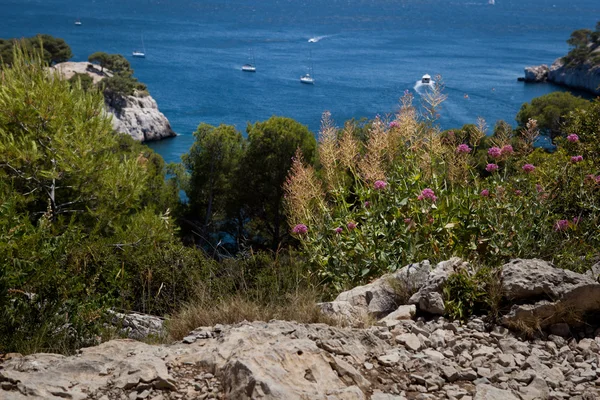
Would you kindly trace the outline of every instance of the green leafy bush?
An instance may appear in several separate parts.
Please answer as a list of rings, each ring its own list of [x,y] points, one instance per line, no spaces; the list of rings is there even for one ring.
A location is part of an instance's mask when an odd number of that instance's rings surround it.
[[[441,134],[432,119],[421,119],[412,105],[412,96],[406,95],[397,118],[389,123],[374,120],[364,145],[355,139],[351,127],[347,127],[339,134],[327,117],[322,129],[318,151],[321,169],[318,173],[299,157],[294,162],[286,187],[287,213],[292,231],[299,240],[315,272],[336,292],[353,285],[361,284],[409,263],[427,259],[438,261],[457,255],[478,265],[496,266],[514,257],[538,257],[551,260],[564,267],[580,271],[591,265],[590,260],[598,255],[600,214],[600,165],[596,151],[600,107],[597,100],[590,111],[575,111],[568,132],[579,134],[559,140],[559,149],[553,155],[532,147],[539,132],[536,122],[530,119],[520,132],[502,128],[484,142],[485,126],[481,121],[473,130]],[[480,173],[473,154],[486,154],[486,170]],[[439,107],[441,95],[434,93],[429,105]],[[489,148],[481,149],[482,143],[489,144]],[[436,115],[431,109],[427,115]]]

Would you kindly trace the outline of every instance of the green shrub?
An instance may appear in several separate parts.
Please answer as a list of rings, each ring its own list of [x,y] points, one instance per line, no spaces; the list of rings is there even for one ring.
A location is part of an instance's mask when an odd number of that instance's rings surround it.
[[[536,257],[552,260],[560,266],[581,271],[591,266],[590,260],[598,255],[600,214],[600,163],[597,155],[600,112],[600,104],[597,100],[591,110],[574,112],[567,132],[579,134],[577,141],[557,140],[559,148],[553,155],[533,147],[538,131],[536,122],[531,120],[519,131],[501,127],[484,141],[485,129],[481,121],[475,129],[442,135],[429,119],[420,120],[408,95],[403,101],[400,114],[388,125],[377,119],[372,125],[364,146],[355,139],[352,130],[347,127],[340,137],[326,125],[322,130],[318,151],[321,170],[318,174],[298,157],[294,163],[286,186],[287,214],[290,225],[314,271],[328,284],[334,293],[351,286],[364,283],[409,263],[427,259],[437,261],[459,256],[478,265],[497,266],[514,257]],[[490,171],[479,172],[475,166],[482,161],[475,158],[484,155]],[[481,149],[483,142],[490,147]]]

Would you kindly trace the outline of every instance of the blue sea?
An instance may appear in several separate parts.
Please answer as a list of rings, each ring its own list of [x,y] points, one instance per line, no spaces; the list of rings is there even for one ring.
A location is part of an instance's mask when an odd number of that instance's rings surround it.
[[[64,38],[72,46],[75,61],[83,61],[94,51],[124,54],[129,58],[138,78],[145,83],[179,136],[150,145],[168,161],[178,161],[193,143],[192,133],[200,122],[233,124],[243,132],[248,123],[264,120],[273,115],[289,116],[307,125],[314,132],[318,131],[321,114],[327,109],[339,125],[351,118],[384,116],[398,110],[398,100],[405,90],[413,91],[418,101],[421,90],[416,84],[423,74],[443,75],[448,97],[441,112],[440,125],[444,128],[459,127],[483,116],[491,127],[499,118],[512,123],[522,103],[560,88],[547,84],[534,85],[517,82],[525,66],[551,62],[568,50],[566,40],[574,29],[593,28],[600,17],[600,0],[496,0],[496,5],[489,5],[487,0],[233,0],[0,0],[0,38],[19,37],[45,33]],[[313,64],[315,86],[300,84],[299,79]],[[243,73],[240,68],[254,54],[258,73]],[[142,36],[147,58],[131,59],[131,51],[141,48]],[[82,26],[73,25],[79,17]]]

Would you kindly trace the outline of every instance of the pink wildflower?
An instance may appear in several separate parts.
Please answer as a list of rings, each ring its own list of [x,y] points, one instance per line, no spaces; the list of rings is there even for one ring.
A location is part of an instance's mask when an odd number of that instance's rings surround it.
[[[510,155],[514,154],[514,150],[512,146],[513,145],[506,145],[502,147],[501,152],[502,155]]]
[[[462,154],[467,154],[471,152],[473,150],[466,144],[461,144],[457,146],[456,151],[457,153]]]
[[[389,128],[394,128],[399,126],[399,123],[397,121],[393,121],[389,123]]]
[[[370,203],[369,201],[365,201],[364,203],[364,207],[368,209],[369,207],[370,209]]]
[[[536,184],[536,190],[539,194],[540,193],[544,191],[543,187],[539,184]]]
[[[348,230],[354,230],[357,226],[357,224],[353,222],[348,222],[347,225]]]
[[[516,191],[515,189],[515,194],[516,196],[520,196],[522,195],[522,191],[517,189]]]
[[[480,194],[480,196],[485,197],[489,197],[490,193],[488,189],[483,189]]]
[[[417,198],[419,200],[429,199],[430,200],[434,202],[437,200],[437,196],[435,196],[435,192],[431,189],[429,188],[425,188]]]
[[[333,231],[337,234],[341,234],[343,232],[343,228],[342,227],[338,227]]]
[[[583,161],[583,156],[579,155],[575,156],[572,156],[571,159],[571,163],[577,163]]]
[[[387,182],[386,182],[382,180],[377,180],[376,182],[375,180],[374,186],[375,190],[383,190],[387,186]]]
[[[497,164],[491,163],[486,165],[486,171],[490,172],[494,172],[498,170],[499,168],[499,166]]]
[[[489,155],[494,158],[499,158],[502,154],[502,152],[500,148],[496,147],[491,147],[488,151],[488,155]]]
[[[557,231],[566,231],[569,225],[569,221],[567,220],[558,220],[555,224],[554,226],[554,230]]]
[[[572,143],[575,143],[579,141],[579,139],[578,135],[574,134],[571,134],[567,136],[567,140]]]
[[[522,168],[524,172],[529,173],[533,172],[536,168],[534,165],[530,164],[524,164]]]
[[[404,221],[405,224],[410,225],[412,223],[412,219],[410,218],[405,218]]]
[[[293,233],[298,234],[306,234],[308,231],[308,229],[306,225],[302,224],[298,224],[292,229]]]

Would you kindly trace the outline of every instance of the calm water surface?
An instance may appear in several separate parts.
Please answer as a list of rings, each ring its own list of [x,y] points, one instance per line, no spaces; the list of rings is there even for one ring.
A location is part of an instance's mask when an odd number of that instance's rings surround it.
[[[322,111],[329,110],[340,125],[346,119],[390,114],[397,110],[399,98],[406,89],[420,96],[415,84],[423,74],[442,74],[449,97],[443,108],[440,123],[443,128],[457,127],[483,116],[491,125],[500,118],[512,122],[522,102],[558,89],[551,85],[527,85],[516,81],[524,66],[551,62],[568,50],[565,41],[573,29],[592,28],[600,17],[600,1],[593,0],[497,0],[495,6],[488,5],[486,0],[339,0],[321,1],[263,0],[259,1],[139,0],[0,0],[0,38],[16,37],[47,33],[63,38],[72,46],[75,61],[85,60],[94,51],[121,53],[129,57],[137,77],[144,82],[180,136],[151,145],[168,161],[177,161],[193,142],[192,133],[200,122],[233,124],[244,131],[247,123],[266,119],[273,115],[290,116],[317,132]],[[307,71],[311,59],[314,66],[315,86],[302,85],[298,78]],[[242,73],[240,68],[254,52],[258,73]],[[147,55],[146,59],[131,59],[131,52],[141,47],[142,34]],[[78,17],[84,25],[78,27],[73,24]]]

